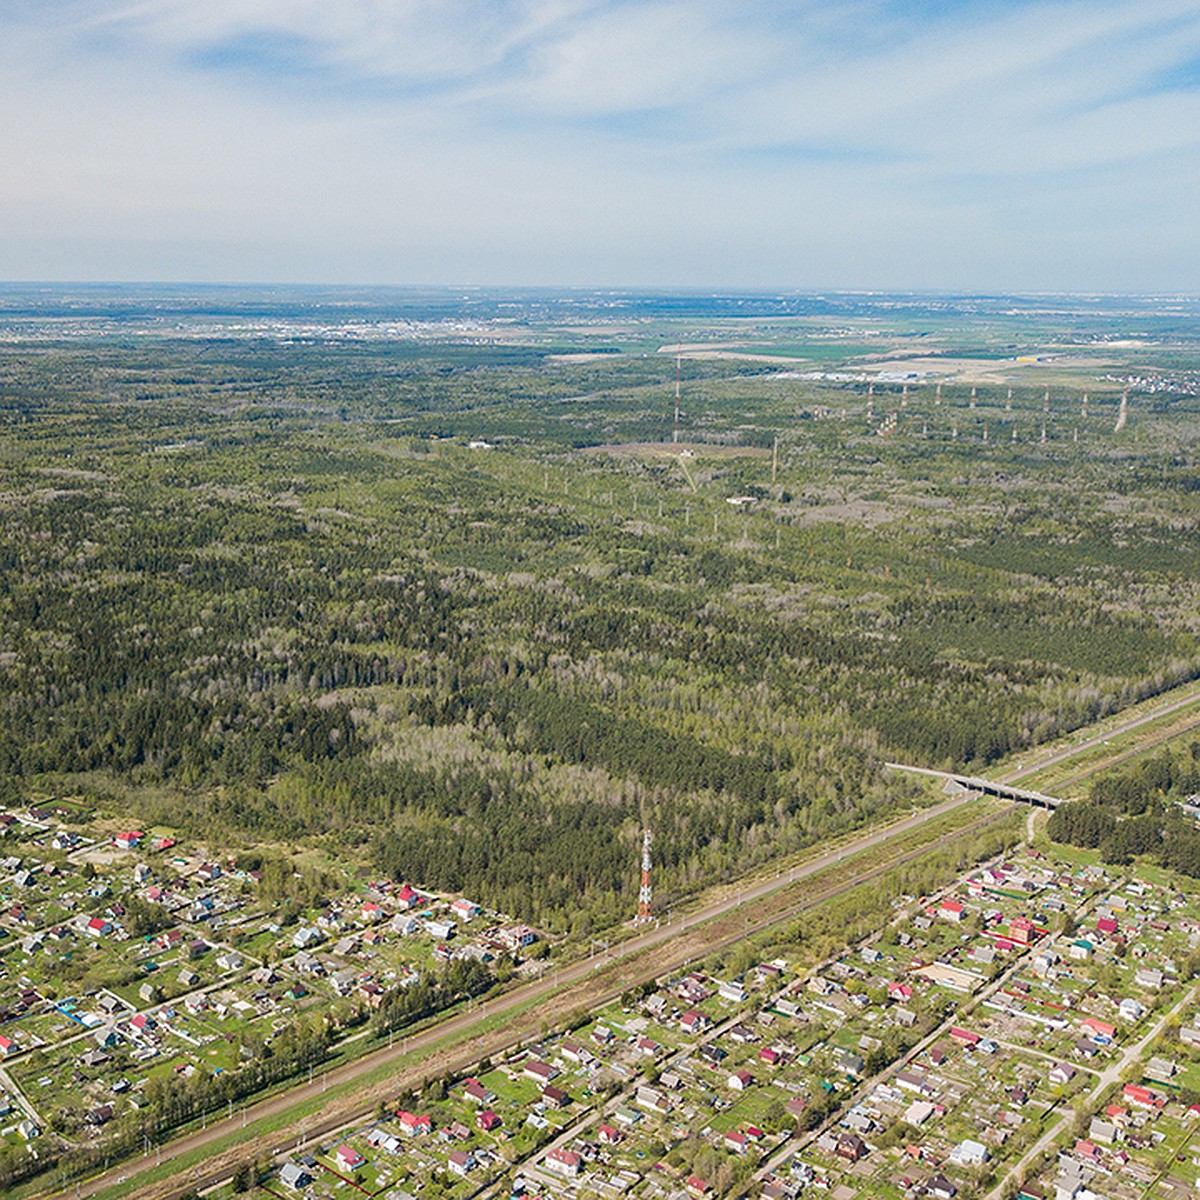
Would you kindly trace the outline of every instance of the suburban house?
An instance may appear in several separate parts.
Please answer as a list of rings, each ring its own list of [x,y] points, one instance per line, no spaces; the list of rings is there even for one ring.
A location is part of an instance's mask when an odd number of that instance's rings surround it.
[[[447,1162],[448,1169],[453,1173],[465,1178],[477,1164],[473,1154],[468,1150],[456,1149],[450,1152]]]
[[[1050,1082],[1059,1085],[1064,1085],[1070,1082],[1074,1077],[1076,1073],[1075,1069],[1069,1064],[1060,1062],[1054,1065],[1050,1070],[1048,1076]]]
[[[413,1136],[429,1133],[432,1128],[430,1114],[415,1114],[406,1110],[402,1110],[397,1113],[397,1119],[401,1132],[409,1136]]]
[[[965,1139],[953,1148],[949,1157],[949,1161],[960,1166],[969,1167],[982,1165],[989,1160],[989,1150],[981,1143],[971,1139]]]
[[[379,1128],[374,1128],[365,1135],[366,1142],[373,1147],[381,1149],[390,1154],[400,1154],[403,1150],[403,1142],[397,1136]]]
[[[639,1107],[662,1114],[669,1112],[671,1107],[670,1098],[663,1092],[648,1084],[642,1084],[637,1088],[635,1101]]]
[[[838,1137],[835,1152],[838,1157],[850,1162],[858,1162],[869,1153],[869,1148],[864,1140],[856,1134],[847,1132]]]
[[[344,1169],[353,1171],[364,1165],[367,1161],[358,1151],[348,1144],[342,1144],[335,1152],[333,1157],[338,1166]]]
[[[1122,1096],[1125,1101],[1135,1107],[1153,1110],[1164,1106],[1164,1102],[1156,1096],[1154,1092],[1143,1086],[1130,1083],[1124,1086]]]
[[[925,1192],[938,1200],[953,1200],[958,1188],[944,1175],[939,1173],[931,1177],[925,1184]]]
[[[296,1163],[289,1161],[282,1166],[280,1173],[280,1180],[283,1185],[294,1191],[299,1191],[313,1184],[313,1177],[302,1167]]]
[[[550,1151],[544,1160],[546,1168],[566,1178],[574,1178],[580,1173],[582,1162],[581,1156],[576,1152],[563,1148],[557,1148]]]
[[[464,1093],[466,1097],[475,1103],[489,1105],[496,1100],[495,1094],[489,1089],[482,1085],[478,1079],[468,1077],[464,1086]]]
[[[1092,1039],[1106,1045],[1114,1040],[1116,1030],[1114,1026],[1089,1015],[1080,1022],[1081,1027],[1089,1031]]]

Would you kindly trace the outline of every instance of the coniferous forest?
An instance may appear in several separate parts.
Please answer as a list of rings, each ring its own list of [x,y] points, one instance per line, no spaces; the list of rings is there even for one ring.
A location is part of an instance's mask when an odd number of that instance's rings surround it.
[[[617,329],[603,312],[560,322],[525,299],[518,333],[488,312],[423,311],[423,335],[351,337],[238,310],[239,328],[150,321],[132,300],[64,312],[22,309],[8,296],[0,361],[0,789],[4,800],[75,794],[134,819],[249,844],[327,843],[359,851],[371,869],[469,895],[548,928],[584,932],[632,912],[641,829],[652,827],[661,894],[673,897],[912,802],[915,787],[882,772],[884,760],[978,768],[1199,674],[1195,381],[1169,321],[1136,363],[982,384],[864,383],[852,374],[821,380],[752,359],[683,358],[678,367],[684,416],[679,445],[670,444],[677,363],[664,344],[726,333],[727,311],[637,311]],[[833,314],[850,332],[828,334],[829,313],[759,314],[758,337],[832,373],[860,360],[866,337],[929,341],[1003,365],[1047,341],[1122,330],[1123,314],[949,318],[914,308]],[[1133,416],[1114,433],[1122,390]]]

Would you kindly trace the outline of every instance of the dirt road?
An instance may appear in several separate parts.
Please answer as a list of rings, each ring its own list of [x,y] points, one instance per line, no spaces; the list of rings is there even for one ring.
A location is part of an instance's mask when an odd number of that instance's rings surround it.
[[[1086,1107],[1091,1112],[1105,1091],[1120,1080],[1123,1071],[1133,1062],[1142,1057],[1146,1049],[1172,1019],[1195,1001],[1200,985],[1188,989],[1179,1001],[1155,1023],[1143,1037],[1126,1048],[1118,1059],[1104,1069],[1086,1100]],[[1019,1180],[1022,1172],[1059,1137],[1068,1123],[1074,1119],[1074,1109],[1070,1108],[1033,1144],[988,1195],[986,1200],[1001,1200],[1009,1181]]]

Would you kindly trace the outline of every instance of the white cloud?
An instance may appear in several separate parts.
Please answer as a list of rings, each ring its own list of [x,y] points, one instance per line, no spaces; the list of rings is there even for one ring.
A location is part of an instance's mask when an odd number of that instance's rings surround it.
[[[739,28],[735,21],[720,19],[706,7],[679,2],[624,6],[596,12],[552,38],[544,39],[531,56],[529,78],[513,90],[531,105],[551,114],[589,114],[622,113],[693,105],[744,83],[773,52],[764,38]]]
[[[75,259],[95,263],[94,274],[149,277],[341,279],[839,285],[937,286],[1100,286],[1106,260],[1128,279],[1153,267],[1174,287],[1200,269],[1200,244],[1189,207],[1200,178],[1198,90],[1156,88],[1159,77],[1200,54],[1200,3],[1183,0],[1050,0],[1017,4],[898,6],[885,0],[613,0],[202,0],[68,0],[10,8],[0,15],[0,109],[0,274],[32,277]],[[1106,244],[1084,248],[1090,229]]]
[[[588,7],[584,0],[496,0],[482,5],[475,0],[269,0],[144,0],[128,3],[101,0],[79,11],[77,28],[84,33],[106,33],[140,45],[183,56],[234,48],[244,39],[296,53],[315,69],[339,69],[364,76],[413,81],[463,78],[487,71],[546,29],[575,18]]]
[[[874,149],[950,171],[1044,169],[1106,161],[1191,142],[1196,135],[1189,96],[1167,97],[1157,109],[1180,108],[1171,133],[1148,127],[1132,137],[1147,106],[1136,96],[1120,98],[1138,90],[1155,71],[1200,50],[1200,9],[1194,4],[1172,6],[1191,13],[1182,25],[1138,36],[1143,26],[1126,6],[1089,2],[1085,4],[1058,4],[980,21],[969,26],[934,27],[860,57],[807,70],[747,93],[731,108],[726,137],[730,145],[811,145]]]

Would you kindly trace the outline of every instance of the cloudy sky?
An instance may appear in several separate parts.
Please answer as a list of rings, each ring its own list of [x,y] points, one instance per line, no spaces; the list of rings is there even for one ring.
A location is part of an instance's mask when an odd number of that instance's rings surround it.
[[[1200,292],[1200,0],[2,0],[0,17],[0,278],[680,286],[723,288],[905,288]]]

